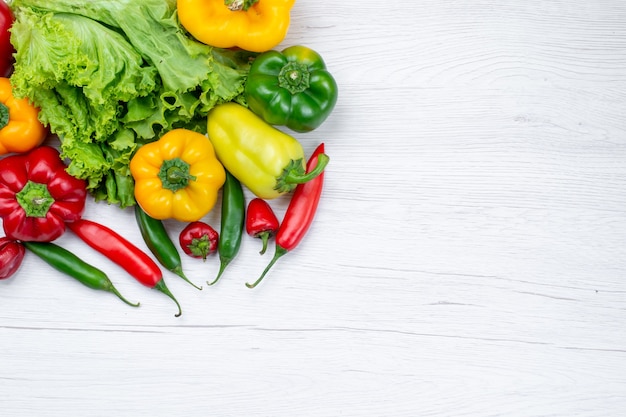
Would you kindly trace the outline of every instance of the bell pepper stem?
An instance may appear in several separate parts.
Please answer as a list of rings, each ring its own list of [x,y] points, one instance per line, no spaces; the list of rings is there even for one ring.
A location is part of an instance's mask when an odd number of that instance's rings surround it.
[[[305,174],[300,174],[292,170],[288,172],[285,178],[285,182],[289,184],[302,184],[307,182],[321,174],[323,172],[329,161],[328,155],[322,153],[318,155],[317,165],[312,170]]]
[[[284,255],[289,251],[279,245],[276,245],[276,250],[274,256],[261,275],[255,282],[251,283],[244,284],[249,288],[255,288],[263,279],[275,263]]]
[[[202,287],[198,286],[191,281],[187,278],[183,271],[182,266],[178,266],[171,270],[171,271],[180,277],[188,283],[194,287],[199,290],[202,290]]]
[[[4,103],[0,103],[0,130],[7,126],[9,122],[10,118],[10,114],[9,109]]]
[[[163,279],[161,279],[153,288],[163,293],[173,300],[176,304],[178,308],[178,313],[174,315],[176,316],[174,317],[178,317],[182,314],[182,310],[180,305],[176,298],[173,295],[169,289],[166,285]]]
[[[247,11],[251,6],[255,4],[258,0],[224,0],[224,4],[227,6],[229,10],[234,11],[241,11],[239,10]]]
[[[157,175],[162,183],[162,188],[175,192],[188,186],[190,181],[195,181],[197,178],[189,173],[190,165],[180,158],[174,158],[169,160],[165,160],[161,166]]]
[[[28,217],[38,217],[42,218],[46,216],[50,208],[55,202],[46,185],[41,183],[37,183],[29,180],[23,188],[15,195],[18,202]]]

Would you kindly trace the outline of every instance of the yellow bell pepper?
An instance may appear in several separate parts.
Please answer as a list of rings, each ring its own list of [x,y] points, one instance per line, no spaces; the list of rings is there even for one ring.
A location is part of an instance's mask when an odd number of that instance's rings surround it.
[[[169,131],[158,140],[144,145],[137,150],[130,163],[130,170],[135,182],[135,198],[138,204],[150,217],[161,220],[171,218],[185,222],[197,221],[209,212],[216,203],[218,192],[225,182],[225,169],[216,156],[213,146],[206,136],[190,130],[180,128]]]
[[[272,49],[285,38],[290,22],[290,11],[296,0],[177,0],[177,12],[180,23],[191,35],[201,42],[219,48],[229,48],[236,47],[253,52],[262,52]]]
[[[11,153],[24,153],[29,151],[42,144],[48,133],[48,129],[38,120],[39,109],[25,98],[19,99],[14,96],[11,84],[9,79],[5,77],[0,77],[0,155]]]

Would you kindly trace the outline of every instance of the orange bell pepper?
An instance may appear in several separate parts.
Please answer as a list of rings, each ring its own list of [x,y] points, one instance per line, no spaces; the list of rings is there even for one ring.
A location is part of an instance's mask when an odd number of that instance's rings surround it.
[[[199,41],[208,45],[220,48],[229,48],[236,47],[253,52],[262,52],[272,49],[285,38],[290,22],[290,11],[296,0],[177,0],[177,12],[180,23],[189,33]]]
[[[9,78],[4,77],[0,77],[0,155],[11,153],[24,153],[29,151],[42,144],[48,133],[48,129],[38,120],[39,109],[32,104],[28,99],[24,98],[19,99],[14,96],[12,87]]]

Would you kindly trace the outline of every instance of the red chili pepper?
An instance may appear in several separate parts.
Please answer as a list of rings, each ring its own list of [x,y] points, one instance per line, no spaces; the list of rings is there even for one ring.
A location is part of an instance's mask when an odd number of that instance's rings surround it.
[[[4,237],[0,237],[0,279],[5,279],[11,276],[19,269],[25,254],[25,247],[20,242]]]
[[[260,254],[264,254],[267,248],[269,238],[275,235],[279,227],[279,222],[274,212],[269,204],[264,200],[260,198],[254,198],[249,202],[246,217],[246,230],[247,234],[253,237],[261,239],[263,245]]]
[[[179,235],[179,243],[184,253],[194,258],[202,258],[204,261],[209,254],[216,252],[219,238],[218,232],[208,224],[201,221],[189,222]]]
[[[105,226],[89,220],[81,219],[68,225],[69,228],[86,243],[93,248],[124,269],[139,282],[144,285],[162,292],[172,299],[176,304],[179,310],[175,317],[179,317],[182,313],[180,305],[176,299],[167,287],[163,278],[162,272],[157,264],[144,252],[136,246],[113,230]]]
[[[297,246],[305,235],[309,228],[314,218],[323,188],[324,172],[304,184],[298,184],[290,201],[284,217],[276,235],[276,248],[275,255],[261,275],[253,284],[246,283],[246,287],[253,288],[259,284],[277,260]],[[318,158],[329,158],[324,152],[324,143],[321,143],[312,154],[307,163],[307,172],[314,168],[317,164]]]
[[[86,182],[71,176],[66,171],[66,167],[60,157],[58,150],[49,146],[40,146],[27,153],[11,155],[0,160],[0,216],[3,220],[3,226],[6,236],[15,240],[49,242],[61,236],[65,231],[66,223],[78,220],[82,215],[86,200]]]

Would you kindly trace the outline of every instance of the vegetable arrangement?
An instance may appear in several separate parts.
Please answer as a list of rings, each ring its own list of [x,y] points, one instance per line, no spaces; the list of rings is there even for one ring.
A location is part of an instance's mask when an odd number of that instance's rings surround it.
[[[28,251],[89,288],[110,292],[130,306],[139,307],[122,296],[105,273],[54,242],[68,229],[82,242],[123,270],[140,284],[163,293],[176,303],[178,317],[183,309],[166,284],[162,267],[201,291],[184,273],[181,253],[206,263],[213,253],[219,261],[217,275],[206,281],[209,286],[215,285],[239,253],[244,236],[262,240],[261,256],[275,238],[275,253],[258,279],[245,285],[250,288],[257,287],[280,257],[296,248],[311,227],[322,193],[325,169],[330,160],[321,142],[307,160],[302,142],[282,128],[307,136],[329,118],[338,100],[338,86],[319,53],[301,44],[275,50],[286,37],[295,0],[145,0],[137,3],[124,0],[14,0],[8,5],[0,0],[0,215],[5,236],[0,238],[0,280],[16,275]],[[132,210],[147,251],[111,228],[83,217],[87,196],[121,210]],[[280,221],[270,204],[273,199],[288,199],[288,208]],[[219,233],[204,219],[220,203]],[[170,237],[165,221],[185,224],[176,240]],[[247,191],[254,197],[246,204]]]

